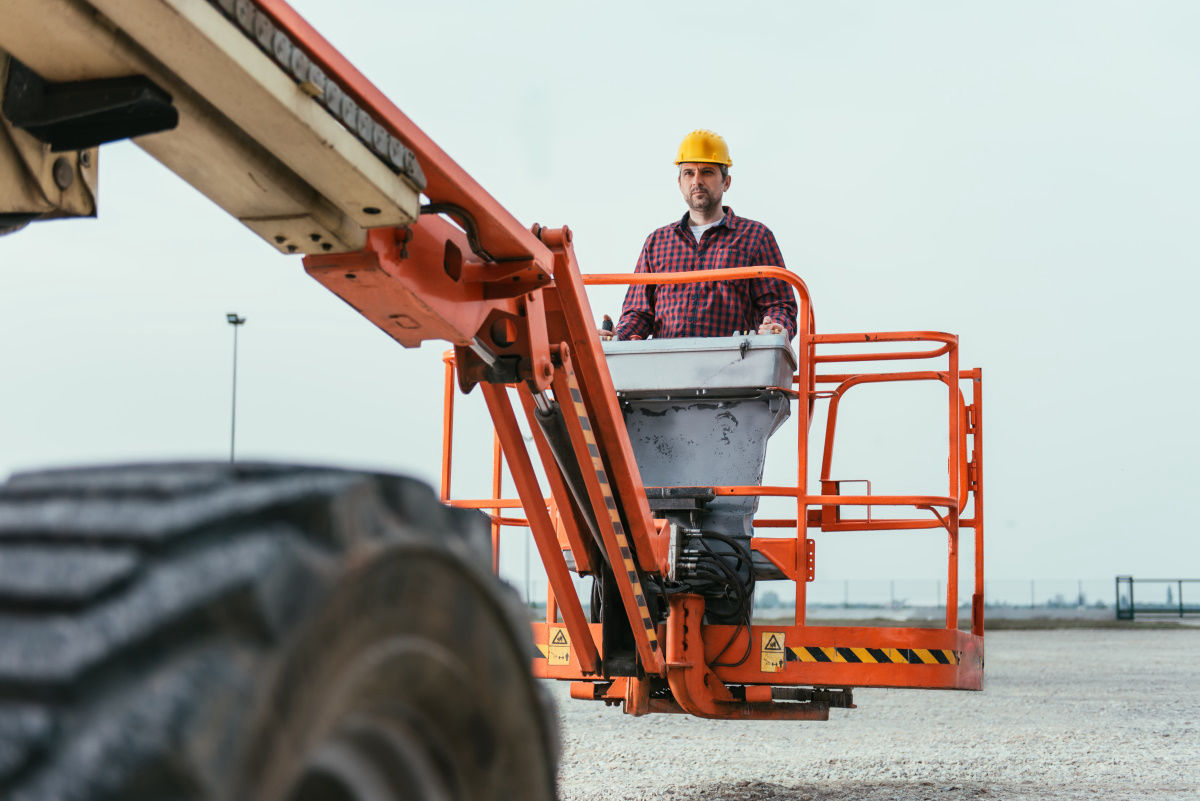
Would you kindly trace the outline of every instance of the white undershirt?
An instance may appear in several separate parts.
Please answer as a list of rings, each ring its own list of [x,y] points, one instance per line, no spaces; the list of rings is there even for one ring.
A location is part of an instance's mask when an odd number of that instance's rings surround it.
[[[691,231],[695,237],[697,242],[699,243],[704,232],[721,222],[724,219],[722,218],[707,224],[697,226],[695,225],[689,226]]]

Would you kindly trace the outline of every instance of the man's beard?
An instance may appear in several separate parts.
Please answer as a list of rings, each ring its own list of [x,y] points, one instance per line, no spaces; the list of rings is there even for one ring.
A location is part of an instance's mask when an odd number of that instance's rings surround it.
[[[689,204],[690,208],[698,212],[707,213],[715,209],[719,203],[719,200],[709,193],[697,194],[689,194]]]

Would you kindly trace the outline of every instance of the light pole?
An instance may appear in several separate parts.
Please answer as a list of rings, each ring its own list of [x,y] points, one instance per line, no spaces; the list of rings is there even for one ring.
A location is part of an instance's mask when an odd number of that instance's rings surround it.
[[[236,404],[237,394],[237,366],[238,328],[246,322],[246,318],[240,317],[235,313],[228,313],[226,317],[227,321],[233,328],[233,360],[232,383],[231,421],[230,444],[230,464],[234,463],[235,459]]]

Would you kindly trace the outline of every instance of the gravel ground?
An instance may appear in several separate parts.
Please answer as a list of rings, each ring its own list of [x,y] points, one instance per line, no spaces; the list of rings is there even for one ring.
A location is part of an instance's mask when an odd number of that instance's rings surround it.
[[[828,722],[721,722],[676,715],[626,716],[601,704],[569,699],[566,683],[554,683],[564,745],[560,776],[561,801],[884,801],[957,801],[961,799],[1200,799],[1200,628],[1175,630],[1090,630],[1002,631],[988,634],[984,693],[857,689],[855,710],[832,710]]]

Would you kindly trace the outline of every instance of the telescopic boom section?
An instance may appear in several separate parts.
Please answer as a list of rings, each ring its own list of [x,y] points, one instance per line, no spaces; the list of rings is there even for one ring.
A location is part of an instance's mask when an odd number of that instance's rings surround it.
[[[590,313],[566,231],[529,230],[509,213],[286,3],[277,0],[0,0],[0,80],[5,81],[4,136],[0,136],[0,166],[95,189],[95,146],[129,137],[282,253],[303,253],[305,270],[400,343],[411,348],[433,338],[452,342],[460,388],[488,384],[487,399],[529,509],[544,504],[529,454],[515,428],[515,406],[504,386],[518,386],[525,408],[552,410],[558,429],[587,430],[593,441],[569,464],[545,465],[557,477],[556,508],[573,509],[592,526],[597,557],[609,566],[630,620],[640,663],[653,674],[663,673],[662,655],[639,579],[641,571],[661,569],[666,560],[593,333]],[[582,668],[597,673],[600,659],[551,525],[534,512],[534,531]],[[21,185],[19,193],[0,189],[0,211],[21,223],[42,216],[95,214],[95,200],[51,188],[45,186]],[[560,396],[568,376],[584,401],[571,403]],[[606,492],[589,496],[578,483],[605,482]]]

